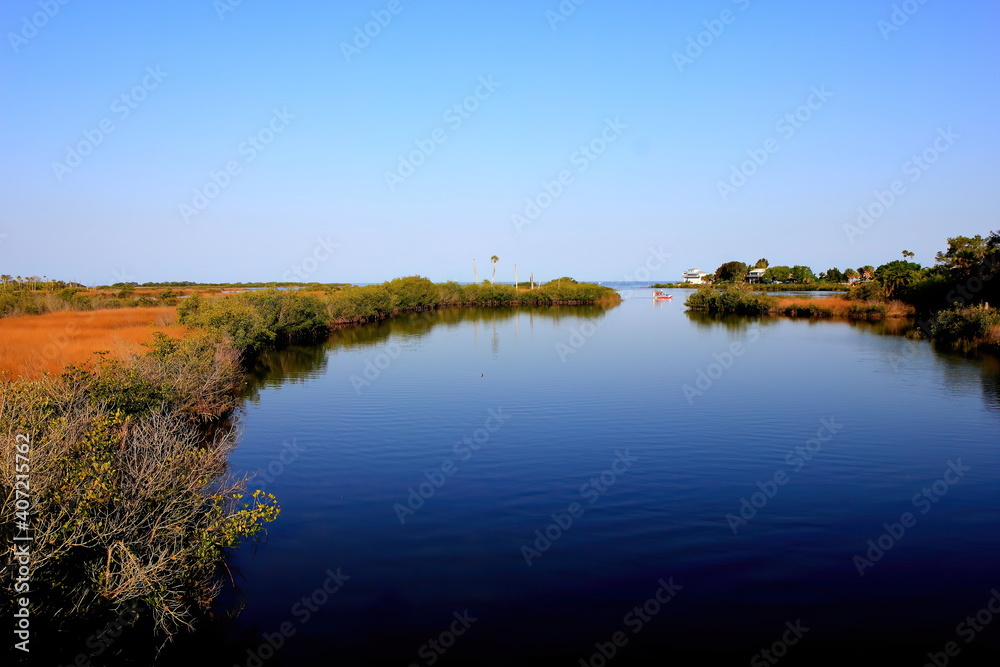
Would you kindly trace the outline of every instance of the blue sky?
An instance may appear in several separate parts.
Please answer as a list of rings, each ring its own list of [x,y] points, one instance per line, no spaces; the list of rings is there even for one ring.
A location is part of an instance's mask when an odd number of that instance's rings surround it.
[[[825,3],[751,0],[672,3],[551,0],[482,3],[418,0],[348,2],[221,0],[99,3],[7,0],[0,9],[3,101],[0,119],[0,271],[102,284],[123,280],[263,281],[289,279],[370,283],[418,273],[434,280],[471,280],[473,258],[483,279],[495,254],[498,279],[555,277],[675,279],[690,266],[710,271],[731,259],[810,265],[815,271],[891,261],[907,248],[925,265],[950,237],[998,230],[995,162],[999,147],[1000,51],[995,33],[1000,7],[990,0]]]

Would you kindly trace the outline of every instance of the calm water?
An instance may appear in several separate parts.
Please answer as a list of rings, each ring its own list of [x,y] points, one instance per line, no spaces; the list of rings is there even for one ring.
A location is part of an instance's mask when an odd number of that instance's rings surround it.
[[[237,470],[260,470],[259,484],[277,495],[283,511],[265,544],[240,552],[242,663],[275,665],[602,664],[601,646],[615,664],[662,664],[686,654],[726,650],[741,665],[766,648],[790,664],[812,652],[889,650],[917,665],[952,640],[963,655],[1000,646],[1000,614],[981,612],[976,630],[958,624],[986,607],[1000,583],[1000,438],[1000,369],[990,360],[966,360],[868,324],[705,317],[684,312],[682,289],[672,302],[652,302],[649,290],[634,289],[619,308],[447,310],[339,332],[324,344],[268,355],[242,419],[244,434],[231,462]],[[265,637],[283,645],[274,658]]]

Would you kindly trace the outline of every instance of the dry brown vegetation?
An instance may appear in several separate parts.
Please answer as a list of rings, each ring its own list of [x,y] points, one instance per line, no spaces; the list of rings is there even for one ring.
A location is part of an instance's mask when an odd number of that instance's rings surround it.
[[[777,310],[781,311],[794,308],[808,308],[811,304],[831,311],[833,317],[851,317],[852,305],[859,303],[839,296],[837,297],[816,298],[804,297],[778,297],[778,303]],[[892,318],[913,316],[914,308],[898,301],[889,301],[884,304],[886,310],[885,317]]]
[[[66,311],[35,315],[0,318],[0,377],[15,378],[20,376],[36,378],[45,373],[59,373],[69,364],[87,364],[95,358],[94,351],[107,350],[110,356],[122,358],[131,354],[141,354],[147,349],[141,344],[149,342],[154,332],[159,331],[174,338],[181,338],[189,329],[177,323],[177,307],[156,307],[83,311]]]

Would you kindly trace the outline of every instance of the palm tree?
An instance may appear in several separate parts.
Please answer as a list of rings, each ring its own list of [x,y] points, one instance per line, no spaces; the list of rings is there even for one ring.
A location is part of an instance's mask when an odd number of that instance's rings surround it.
[[[493,265],[493,268],[491,278],[491,284],[493,284],[495,278],[496,264],[499,258],[495,255],[493,255],[490,260]]]
[[[2,281],[4,289],[6,289],[7,285],[11,280],[12,278],[13,277],[7,274],[2,274],[4,275],[0,275],[0,281]]]
[[[912,252],[907,250],[903,250],[902,253],[903,258],[904,256],[904,260],[907,259],[914,257],[916,255]]]
[[[478,285],[478,273],[476,267],[475,259],[473,257],[472,264],[473,262],[474,276],[474,283]]]

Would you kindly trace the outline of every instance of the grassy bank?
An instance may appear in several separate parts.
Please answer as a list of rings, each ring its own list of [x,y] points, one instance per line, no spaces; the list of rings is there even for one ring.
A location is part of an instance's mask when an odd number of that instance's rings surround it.
[[[223,582],[226,552],[242,542],[259,538],[264,525],[280,512],[273,496],[247,490],[246,480],[227,475],[227,455],[236,442],[236,432],[227,417],[235,406],[242,375],[238,351],[215,335],[199,334],[177,341],[161,334],[146,355],[104,360],[92,369],[70,367],[60,375],[0,384],[0,509],[3,513],[0,535],[10,545],[18,535],[31,537],[30,603],[33,656],[63,646],[69,656],[92,653],[84,641],[102,623],[126,613],[136,615],[136,626],[155,636],[166,639],[206,615]],[[0,577],[11,583],[17,563],[5,560],[0,567]],[[8,619],[13,612],[14,599],[3,595],[0,605]]]
[[[242,292],[218,298],[197,293],[181,302],[178,314],[185,336],[171,337],[142,325],[146,347],[124,350],[119,357],[99,354],[95,363],[36,378],[0,382],[0,512],[0,538],[13,545],[15,535],[31,534],[32,648],[63,650],[57,661],[72,662],[76,655],[94,656],[85,641],[110,620],[128,615],[134,632],[165,640],[205,619],[227,576],[226,557],[239,544],[260,539],[266,524],[280,513],[275,497],[252,490],[248,479],[227,474],[227,456],[238,438],[230,417],[246,378],[246,363],[279,344],[322,337],[333,327],[386,319],[396,314],[461,305],[496,306],[559,304],[615,304],[619,295],[608,288],[562,280],[524,292],[505,285],[437,284],[412,276],[365,288],[337,286],[312,292],[273,290]],[[106,333],[112,320],[131,330],[117,309],[86,312],[61,312],[0,320],[0,326],[23,330],[22,344],[32,339],[43,349],[54,326],[57,348],[82,337],[77,322],[66,323],[67,317],[94,319],[94,327]],[[0,612],[10,619],[17,601],[11,594],[0,596]],[[3,561],[0,575],[6,582],[15,580],[17,562]],[[30,495],[14,493],[20,482],[30,482]],[[142,322],[151,312],[128,310]],[[23,512],[25,528],[14,521]],[[151,664],[150,655],[135,664]]]
[[[613,289],[592,284],[555,281],[532,290],[520,291],[509,285],[491,284],[463,285],[452,282],[437,284],[419,276],[396,279],[379,285],[353,287],[317,294],[270,290],[240,293],[212,301],[197,296],[186,300],[179,308],[180,323],[221,333],[238,349],[248,354],[254,354],[271,345],[306,340],[322,336],[332,327],[382,320],[402,312],[412,312],[442,307],[469,306],[517,306],[565,304],[580,305],[585,304],[614,305],[621,299]]]
[[[724,290],[700,289],[689,297],[685,303],[689,309],[713,313],[723,313],[753,315],[778,315],[792,317],[836,317],[854,319],[880,319],[888,317],[905,317],[913,314],[913,310],[899,302],[887,302],[852,300],[837,297],[820,299],[776,297],[741,288],[733,288]]]
[[[979,305],[965,308],[956,308],[940,311],[935,315],[931,325],[931,335],[938,342],[965,350],[984,349],[1000,353],[1000,310]]]

